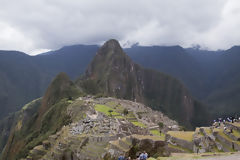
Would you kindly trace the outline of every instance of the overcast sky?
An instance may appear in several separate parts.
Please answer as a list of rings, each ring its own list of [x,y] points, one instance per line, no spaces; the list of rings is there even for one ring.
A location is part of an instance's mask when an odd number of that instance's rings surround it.
[[[23,51],[29,54],[33,54],[59,48],[66,45],[77,44],[100,44],[111,38],[118,39],[122,44],[133,44],[137,42],[141,45],[180,45],[184,47],[188,47],[198,44],[205,48],[212,50],[221,49],[226,49],[234,45],[240,45],[240,0],[0,0],[0,50],[18,50]]]

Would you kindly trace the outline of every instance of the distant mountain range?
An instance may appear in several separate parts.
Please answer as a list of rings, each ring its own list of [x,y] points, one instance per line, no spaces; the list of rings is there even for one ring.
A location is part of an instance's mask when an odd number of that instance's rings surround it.
[[[71,79],[75,79],[84,72],[88,64],[96,53],[98,46],[90,46],[78,45],[76,46],[64,47],[61,49],[47,54],[35,56],[30,56],[24,53],[15,51],[0,51],[0,115],[0,119],[12,112],[19,110],[22,106],[32,100],[42,96],[47,87],[53,78],[60,72],[65,72],[69,75]]]
[[[168,74],[180,80],[189,90],[193,96],[209,106],[211,112],[217,116],[229,114],[234,114],[240,111],[238,105],[240,101],[240,86],[239,82],[240,78],[240,46],[235,46],[228,50],[222,51],[207,51],[190,48],[186,49],[179,46],[169,46],[171,47],[156,46],[149,47],[135,46],[124,50],[133,61],[145,67],[155,69]],[[32,100],[42,96],[48,85],[55,76],[60,72],[66,72],[72,80],[76,80],[77,77],[84,72],[90,62],[95,55],[99,47],[96,45],[75,45],[64,47],[58,50],[35,56],[30,56],[21,52],[13,51],[0,51],[0,119],[12,112],[19,110],[23,105]]]

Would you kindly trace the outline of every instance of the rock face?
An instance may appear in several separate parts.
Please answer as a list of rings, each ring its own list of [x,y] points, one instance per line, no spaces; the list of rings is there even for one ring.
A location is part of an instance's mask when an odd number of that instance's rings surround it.
[[[108,96],[113,96],[118,98],[122,98],[143,103],[150,106],[155,109],[162,111],[171,117],[177,119],[180,123],[184,124],[189,127],[198,124],[197,116],[193,115],[197,113],[200,114],[204,112],[203,106],[192,98],[186,88],[176,79],[162,73],[153,70],[145,69],[139,65],[134,63],[124,52],[121,47],[117,40],[109,40],[99,49],[96,55],[90,64],[86,72],[85,77],[78,80],[77,83],[84,90],[88,93],[92,94],[96,94]],[[206,112],[206,119],[208,119]]]

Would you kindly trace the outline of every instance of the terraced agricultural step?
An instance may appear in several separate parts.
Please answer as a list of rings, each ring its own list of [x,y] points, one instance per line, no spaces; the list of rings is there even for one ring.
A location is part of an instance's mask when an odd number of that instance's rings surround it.
[[[89,157],[93,159],[101,159],[102,152],[103,153],[105,152],[105,148],[107,145],[107,143],[89,143],[81,149],[81,153],[79,154],[82,154],[83,157]]]
[[[119,145],[123,148],[128,149],[130,149],[131,145],[131,143],[129,143],[125,140],[127,139],[126,138],[118,140]]]
[[[126,152],[130,149],[129,148],[128,146],[124,147],[126,146],[120,144],[121,142],[119,144],[119,140],[115,140],[117,141],[110,141],[111,148],[110,146],[110,148],[116,149],[121,151]]]
[[[236,141],[240,141],[240,132],[239,132],[236,130],[232,130],[232,132],[229,130],[227,130],[223,132],[225,133],[225,134],[229,136],[232,140]]]
[[[194,147],[193,141],[193,137],[195,133],[196,132],[192,132],[176,131],[171,131],[166,134],[166,141],[171,144],[173,145],[180,146],[189,150],[193,150],[193,145]]]
[[[129,118],[128,116],[127,120],[130,121],[137,121],[139,120],[135,117],[133,117]]]
[[[118,138],[116,135],[112,136],[107,135],[103,136],[95,136],[89,137],[89,142],[96,142],[94,143],[103,142],[107,142],[115,140]]]
[[[224,150],[229,152],[230,151],[238,150],[239,152],[240,148],[240,143],[239,141],[235,141],[230,137],[222,130],[220,130],[217,135],[217,139],[221,142],[224,147]]]
[[[240,123],[238,122],[236,122],[232,123],[228,122],[225,124],[230,130],[231,128],[237,130],[239,133],[240,131]]]
[[[180,146],[169,144],[168,145],[168,150],[172,153],[191,153],[192,151],[188,149],[184,148]]]
[[[202,127],[200,128],[200,132],[201,132],[206,136],[208,136],[212,134],[212,131],[210,127]]]

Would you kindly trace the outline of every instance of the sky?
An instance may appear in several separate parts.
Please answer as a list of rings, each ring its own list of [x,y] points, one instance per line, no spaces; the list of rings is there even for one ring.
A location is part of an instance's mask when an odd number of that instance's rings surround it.
[[[240,0],[118,0],[40,0],[0,0],[0,50],[19,50],[31,55],[34,55],[39,53],[57,49],[67,45],[80,44],[101,44],[105,41],[112,38],[119,40],[123,47],[128,47],[136,43],[146,46],[157,45],[171,46],[172,45],[179,45],[183,47],[191,47],[196,45],[200,45],[202,49],[214,50],[223,49],[227,49],[234,45],[240,45]]]

